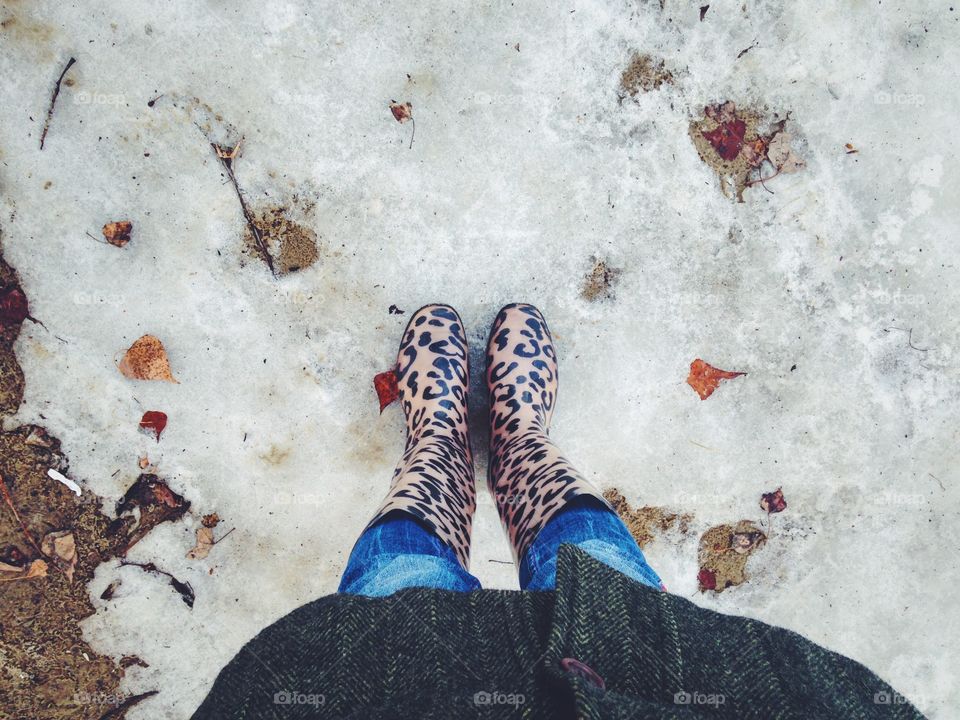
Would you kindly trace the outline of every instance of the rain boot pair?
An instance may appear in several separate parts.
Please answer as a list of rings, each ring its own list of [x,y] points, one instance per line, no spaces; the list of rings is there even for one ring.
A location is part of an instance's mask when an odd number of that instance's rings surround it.
[[[452,548],[463,567],[468,570],[472,519],[477,503],[467,417],[469,374],[468,350],[463,324],[455,310],[446,305],[428,305],[413,314],[400,343],[397,368],[398,389],[407,427],[406,449],[395,471],[387,497],[369,524],[373,525],[389,513],[404,512],[415,517]],[[558,385],[557,360],[552,338],[542,314],[530,304],[511,304],[501,309],[492,326],[486,350],[486,380],[490,398],[490,444],[488,483],[518,563],[541,529],[575,497],[592,496],[605,503],[599,491],[568,462],[548,436]]]

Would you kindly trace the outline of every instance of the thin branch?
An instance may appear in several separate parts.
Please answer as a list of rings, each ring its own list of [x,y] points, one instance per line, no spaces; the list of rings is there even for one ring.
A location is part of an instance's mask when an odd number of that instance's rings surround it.
[[[226,151],[215,143],[211,143],[216,155],[223,165],[238,198],[242,212],[256,244],[273,276],[276,277],[276,273],[271,256],[262,235],[253,218],[246,204],[233,171],[232,163],[236,156],[239,147],[239,143],[230,151]]]
[[[127,699],[101,716],[100,720],[120,720],[126,716],[126,711],[135,705],[147,698],[158,694],[159,690],[153,690],[129,697]]]
[[[44,149],[45,138],[48,132],[54,109],[61,88],[61,84],[67,72],[76,62],[76,58],[70,57],[69,60],[61,73],[56,83],[52,96],[40,140],[40,151]]]

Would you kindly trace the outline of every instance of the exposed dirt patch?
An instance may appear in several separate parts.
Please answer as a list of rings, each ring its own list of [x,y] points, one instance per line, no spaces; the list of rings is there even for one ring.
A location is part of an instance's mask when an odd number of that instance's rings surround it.
[[[121,554],[160,521],[178,518],[189,505],[154,475],[141,475],[117,509],[121,516],[113,520],[100,511],[101,499],[86,490],[78,496],[60,482],[48,476],[48,469],[68,474],[68,460],[60,451],[60,441],[38,426],[26,425],[0,434],[0,474],[10,498],[0,497],[0,608],[0,708],[4,717],[38,720],[119,720],[142,696],[125,697],[118,688],[126,667],[136,663],[119,664],[109,657],[97,654],[83,639],[78,623],[95,612],[86,587],[99,564]],[[0,410],[4,415],[16,412],[23,394],[23,376],[12,347],[20,330],[20,322],[4,325],[0,331]],[[55,555],[43,537],[72,536],[77,552],[74,570]],[[4,288],[19,287],[15,271],[3,261],[0,247],[0,283]],[[39,562],[47,564],[47,573],[24,579],[25,570]]]
[[[313,230],[291,219],[289,215],[289,208],[284,206],[274,206],[253,211],[252,218],[260,233],[267,250],[270,254],[276,271],[278,275],[285,275],[311,266],[319,259],[319,252],[317,235]],[[247,227],[244,235],[243,252],[247,255],[266,262],[249,227]]]
[[[741,147],[756,142],[759,136],[759,130],[762,116],[759,111],[748,108],[735,108],[730,112],[731,118],[722,117],[707,108],[702,117],[691,122],[689,129],[690,136],[702,160],[717,173],[720,180],[721,190],[727,197],[734,197],[741,202],[751,174],[755,167],[748,154],[741,152]],[[724,153],[732,159],[726,159],[708,140],[709,134],[734,124],[738,127],[736,141],[739,145],[734,152]]]
[[[701,591],[712,590],[720,592],[728,588],[741,584],[747,580],[746,565],[748,557],[767,541],[767,535],[751,521],[742,520],[737,523],[720,525],[709,529],[701,536],[698,553],[698,560],[700,568],[698,578]]]
[[[688,534],[690,522],[694,519],[692,514],[674,512],[661,507],[651,506],[644,506],[633,510],[628,502],[617,488],[607,489],[603,494],[605,499],[609,502],[628,528],[641,549],[657,537],[662,535],[675,528],[682,534]]]
[[[614,288],[622,273],[622,269],[610,266],[606,261],[595,257],[591,257],[592,269],[585,277],[581,286],[581,297],[591,302],[614,299]]]
[[[622,74],[620,83],[621,97],[629,96],[634,97],[640,93],[644,93],[659,89],[665,83],[673,83],[673,74],[665,68],[664,61],[647,54],[636,53]]]
[[[20,324],[15,324],[8,326],[0,326],[0,414],[12,414],[16,412],[22,400],[24,388],[24,377],[13,350],[14,344],[20,332]],[[13,288],[19,288],[19,282],[16,273],[2,258],[2,246],[0,246],[0,293],[4,293]]]

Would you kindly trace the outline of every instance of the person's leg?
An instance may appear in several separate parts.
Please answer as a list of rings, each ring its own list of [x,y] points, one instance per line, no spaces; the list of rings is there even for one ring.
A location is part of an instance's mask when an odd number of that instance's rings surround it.
[[[479,580],[464,569],[451,548],[411,516],[403,513],[395,513],[384,518],[361,535],[352,551],[338,589],[340,593],[378,597],[384,597],[404,588],[425,587],[466,592],[481,588]]]
[[[656,589],[666,589],[658,575],[650,566],[641,550],[625,525],[610,508],[598,502],[591,496],[581,496],[571,502],[548,522],[536,537],[521,560],[519,568],[519,580],[521,588],[527,590],[550,590],[555,587],[557,554],[561,544],[575,545],[606,565],[641,583]]]
[[[550,333],[542,314],[530,304],[518,304],[505,306],[494,321],[487,347],[487,383],[490,394],[490,457],[488,482],[512,545],[521,576],[521,586],[528,589],[549,589],[555,581],[556,551],[561,543],[577,544],[591,555],[642,582],[660,587],[659,577],[650,569],[630,534],[600,493],[562,454],[548,434],[556,398],[558,382],[557,358]]]
[[[404,453],[396,469],[386,497],[358,541],[341,584],[341,591],[369,595],[389,594],[403,587],[448,587],[452,589],[473,589],[477,580],[468,574],[471,526],[476,503],[472,459],[467,426],[468,361],[466,339],[460,319],[451,307],[431,304],[413,314],[401,340],[396,370],[399,400],[406,420],[407,439]]]

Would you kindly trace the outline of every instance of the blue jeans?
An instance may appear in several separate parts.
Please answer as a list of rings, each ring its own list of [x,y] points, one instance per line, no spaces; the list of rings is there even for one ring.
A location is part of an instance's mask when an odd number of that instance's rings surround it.
[[[340,583],[338,592],[373,597],[384,597],[404,588],[425,587],[465,592],[480,589],[480,581],[464,569],[450,548],[409,514],[397,513],[387,516],[361,535],[353,549]],[[585,498],[573,502],[550,520],[537,536],[520,562],[519,579],[521,590],[551,590],[555,587],[557,550],[561,544],[573,544],[610,567],[639,582],[657,589],[664,589],[660,579],[648,564],[642,552],[619,517],[596,500]]]

